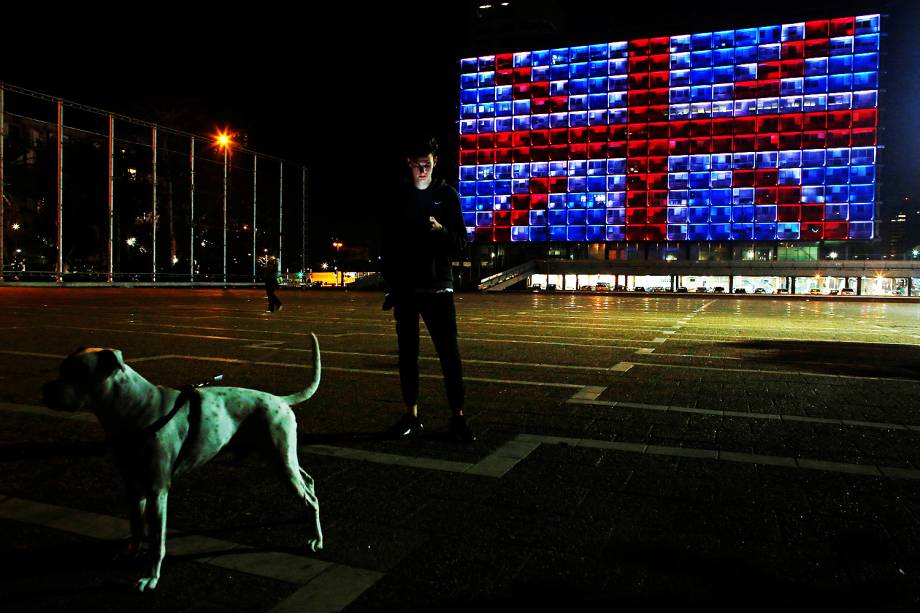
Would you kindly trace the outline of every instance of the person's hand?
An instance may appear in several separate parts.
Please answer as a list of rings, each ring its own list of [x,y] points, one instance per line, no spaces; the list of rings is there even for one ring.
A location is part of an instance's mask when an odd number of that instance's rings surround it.
[[[434,216],[430,216],[429,219],[431,226],[431,230],[436,232],[439,231],[443,230],[443,226],[438,222]]]

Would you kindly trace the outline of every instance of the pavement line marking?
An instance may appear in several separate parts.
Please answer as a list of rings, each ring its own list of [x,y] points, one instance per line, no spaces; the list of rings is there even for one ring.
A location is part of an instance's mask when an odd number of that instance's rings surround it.
[[[574,394],[570,399],[583,400],[596,400],[607,388],[604,386],[585,386]]]
[[[648,355],[652,354],[655,350],[654,348],[640,348],[634,353],[642,355]],[[665,354],[663,355],[667,355],[669,354]]]
[[[383,577],[383,573],[329,562],[309,557],[280,552],[264,551],[242,544],[169,530],[167,542],[167,563],[172,556],[191,556],[192,561],[303,586],[276,606],[274,611],[304,611],[330,613],[342,610]],[[131,532],[127,519],[16,498],[8,497],[0,501],[0,518],[53,529],[96,539],[113,540],[124,538]]]
[[[349,459],[498,478],[502,477],[542,444],[560,444],[640,453],[644,454],[706,459],[819,470],[840,473],[920,480],[920,470],[867,464],[857,464],[800,458],[752,454],[748,453],[687,447],[675,447],[626,442],[524,434],[520,434],[474,464],[383,453],[351,448],[343,448],[321,445],[302,445],[297,448],[303,452]],[[659,405],[644,405],[637,403],[613,403],[614,405],[668,411],[681,408]],[[781,415],[754,414],[758,419],[783,419]],[[31,412],[58,417],[59,413],[45,409]],[[610,405],[606,402],[568,400],[577,403]],[[687,412],[711,413],[704,410],[683,408]],[[0,501],[0,517],[5,517],[3,508],[5,501]],[[748,417],[752,415],[738,412],[737,416]],[[58,515],[51,513],[51,521],[58,519]],[[5,410],[9,405],[0,404]],[[735,416],[733,412],[721,412]],[[802,418],[798,421],[805,421],[810,418]]]
[[[34,357],[53,358],[62,359],[67,356],[62,355],[42,353],[32,352],[28,352],[8,350],[0,350],[0,354],[13,355],[29,357]]]
[[[661,337],[657,337],[652,340],[652,342],[657,343],[663,343],[667,341],[667,338]]]
[[[654,368],[671,368],[701,370],[712,370],[727,373],[748,373],[778,375],[789,375],[815,377],[822,377],[836,379],[866,380],[920,384],[920,380],[894,377],[876,377],[852,375],[841,375],[815,372],[806,370],[800,371],[771,370],[740,368],[729,368],[709,366],[701,366],[677,364],[658,364],[635,362],[634,366],[644,366]]]
[[[611,370],[615,372],[619,372],[624,373],[628,371],[633,367],[633,363],[629,362],[622,361],[612,367]]]
[[[844,419],[822,418],[772,413],[733,411],[705,409],[670,405],[659,405],[619,401],[607,401],[592,399],[582,399],[573,397],[566,400],[566,403],[599,406],[618,407],[722,417],[734,417],[780,421],[870,428],[885,430],[912,431],[920,431],[920,426]]]

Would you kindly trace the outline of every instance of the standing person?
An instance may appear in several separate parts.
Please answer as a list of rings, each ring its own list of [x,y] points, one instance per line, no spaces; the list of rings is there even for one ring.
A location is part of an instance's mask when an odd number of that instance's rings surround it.
[[[405,161],[410,177],[398,190],[395,199],[384,214],[382,245],[383,275],[389,287],[383,309],[393,308],[398,342],[400,382],[406,413],[387,432],[392,437],[414,436],[424,429],[418,415],[419,378],[418,361],[420,327],[419,318],[423,319],[440,359],[451,416],[450,436],[460,442],[472,443],[475,437],[466,422],[463,412],[465,394],[459,348],[453,290],[452,258],[458,257],[466,243],[466,235],[457,192],[443,181],[433,179],[432,173],[437,162],[437,142],[431,137],[407,146]]]
[[[281,300],[276,296],[275,292],[279,287],[277,279],[277,259],[272,256],[268,256],[262,270],[262,275],[268,301],[268,305],[266,313],[273,313],[276,309],[280,312],[283,307]]]

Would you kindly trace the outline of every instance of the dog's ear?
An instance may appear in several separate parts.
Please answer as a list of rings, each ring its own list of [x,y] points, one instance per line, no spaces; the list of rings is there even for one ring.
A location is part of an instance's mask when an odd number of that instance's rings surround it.
[[[97,374],[101,377],[106,378],[118,370],[124,370],[125,367],[121,351],[107,349],[99,352],[97,364]]]

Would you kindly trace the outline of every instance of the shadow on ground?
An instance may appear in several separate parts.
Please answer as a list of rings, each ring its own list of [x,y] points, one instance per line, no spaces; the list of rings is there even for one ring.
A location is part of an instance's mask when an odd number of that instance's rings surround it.
[[[867,343],[767,340],[755,340],[731,343],[731,347],[758,352],[753,354],[749,353],[744,358],[750,361],[784,367],[795,367],[804,371],[831,374],[888,378],[898,378],[920,380],[920,346]]]

